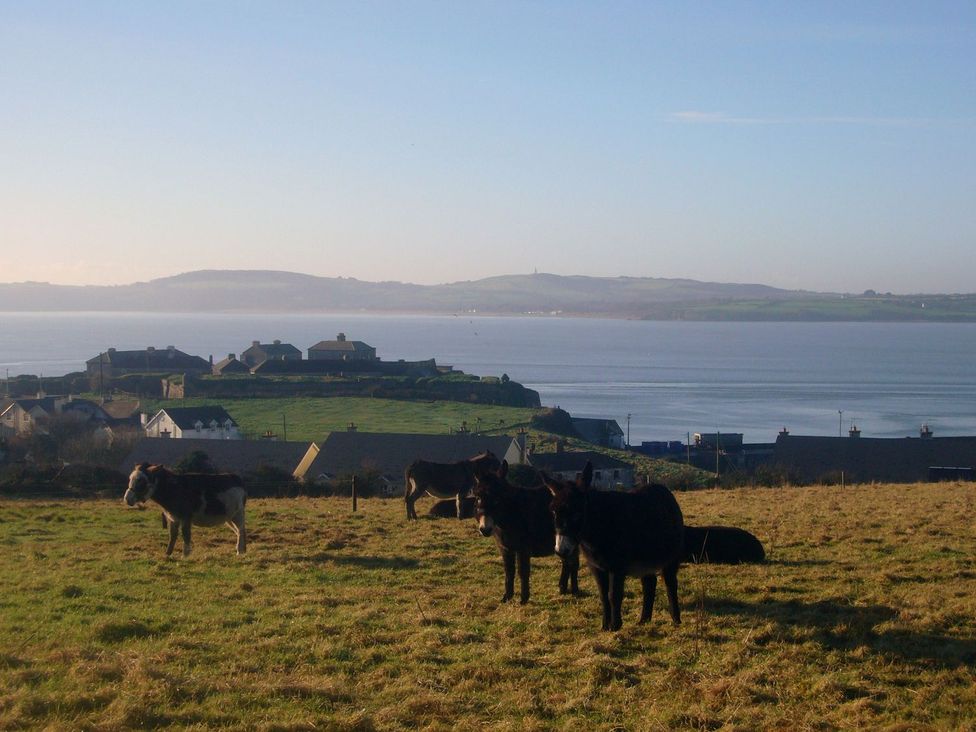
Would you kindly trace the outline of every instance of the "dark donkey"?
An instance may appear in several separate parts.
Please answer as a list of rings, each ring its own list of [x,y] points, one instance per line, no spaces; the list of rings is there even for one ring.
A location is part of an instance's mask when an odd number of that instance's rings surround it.
[[[462,499],[474,488],[476,473],[498,469],[500,463],[497,457],[488,450],[471,458],[454,463],[439,463],[416,459],[405,471],[405,500],[408,519],[418,519],[414,504],[425,492],[440,499],[455,498],[457,517],[462,518]]]
[[[591,489],[592,465],[588,462],[576,483],[553,480],[543,474],[543,479],[552,494],[551,506],[555,525],[555,551],[562,557],[580,548],[598,584],[603,608],[602,630],[617,630],[622,626],[621,607],[626,575],[642,578],[643,602],[640,623],[648,622],[652,614],[658,572],[663,576],[667,590],[670,611],[674,624],[681,624],[677,590],[677,571],[682,558],[684,528],[681,509],[668,489],[659,485],[650,485],[633,492],[604,492]]]
[[[232,528],[237,536],[237,554],[246,552],[245,511],[246,495],[241,478],[233,474],[174,473],[163,466],[143,463],[136,466],[129,478],[129,484],[124,496],[124,502],[130,506],[152,499],[162,507],[171,534],[166,554],[171,556],[179,532],[183,537],[183,557],[191,554],[191,524],[202,526],[214,526],[225,523]]]
[[[555,535],[550,507],[550,495],[544,486],[533,488],[522,488],[511,485],[507,480],[508,463],[503,461],[498,471],[479,474],[474,492],[475,504],[475,516],[479,524],[479,529],[484,536],[493,535],[503,560],[505,575],[505,591],[501,602],[508,602],[514,596],[514,576],[517,562],[520,581],[520,603],[525,604],[529,598],[530,558],[534,557],[551,556],[554,552]],[[559,584],[560,594],[566,594],[571,589],[573,596],[578,594],[579,549],[563,556]]]

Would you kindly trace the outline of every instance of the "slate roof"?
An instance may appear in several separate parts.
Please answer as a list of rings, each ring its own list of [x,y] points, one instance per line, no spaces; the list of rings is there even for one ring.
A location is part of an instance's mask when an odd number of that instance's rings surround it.
[[[242,473],[249,473],[262,466],[270,466],[290,472],[294,470],[307,451],[310,443],[294,441],[245,440],[177,439],[142,437],[118,468],[127,475],[135,465],[145,462],[174,466],[191,453],[197,450],[206,453],[211,463],[218,471]]]
[[[250,369],[246,364],[234,357],[229,357],[219,361],[213,365],[212,370],[213,374],[218,375],[226,373],[250,373]]]
[[[309,347],[309,351],[326,351],[349,352],[372,352],[376,349],[361,341],[337,340],[323,340]]]
[[[165,412],[175,424],[184,430],[194,429],[197,420],[207,426],[212,421],[222,424],[229,419],[234,425],[238,425],[222,406],[199,406],[195,407],[166,407],[159,412]],[[157,414],[150,421],[156,418]]]
[[[581,418],[573,417],[572,422],[573,426],[583,439],[594,444],[605,444],[609,436],[623,436],[624,434],[618,423],[612,419]]]
[[[548,472],[579,472],[583,470],[587,462],[591,462],[594,470],[634,470],[632,465],[616,458],[594,451],[565,451],[552,453],[534,453],[529,456],[529,462],[536,469]]]
[[[304,466],[298,477],[316,477],[323,474],[333,476],[354,474],[365,470],[374,471],[391,480],[402,480],[405,469],[417,459],[446,463],[464,460],[488,449],[501,459],[517,460],[517,450],[514,439],[508,436],[488,436],[468,434],[438,435],[423,434],[350,432],[332,432],[324,441],[313,446],[310,464]]]
[[[846,482],[911,482],[928,481],[928,467],[976,467],[976,437],[888,438],[800,436],[794,435],[780,435],[776,443],[770,463],[790,470],[804,482],[814,482],[826,477],[839,478],[839,472],[844,471]]]
[[[121,350],[109,349],[86,361],[87,365],[97,367],[100,362],[109,365],[114,368],[138,371],[210,371],[210,363],[201,357],[188,354],[178,349],[172,348],[156,348],[139,350]]]

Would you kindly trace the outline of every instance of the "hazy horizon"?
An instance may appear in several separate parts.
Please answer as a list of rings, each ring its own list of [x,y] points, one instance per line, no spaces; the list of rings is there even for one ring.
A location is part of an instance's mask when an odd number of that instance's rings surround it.
[[[286,271],[375,282],[450,283],[534,270],[563,275],[659,277],[826,292],[967,293],[976,279],[971,253],[976,237],[976,5],[967,2],[822,4],[741,3],[679,4],[547,2],[174,3],[160,4],[42,2],[0,5],[0,87],[5,107],[0,122],[0,226],[5,247],[0,281],[111,285],[136,283],[203,269]]]
[[[0,285],[25,285],[30,284],[75,287],[113,287],[146,284],[150,282],[209,272],[229,274],[242,272],[249,273],[266,273],[270,275],[294,275],[314,277],[330,277],[330,275],[315,275],[310,273],[282,270],[256,268],[254,269],[220,269],[192,270],[163,275],[145,280],[135,280],[131,282],[107,283],[59,283],[41,280],[0,281]],[[467,279],[440,282],[420,283],[403,280],[367,280],[362,278],[335,276],[340,279],[356,280],[367,283],[391,282],[396,284],[430,286],[449,285],[502,277],[528,277],[534,275],[576,277],[583,276],[604,279],[645,279],[641,276],[621,274],[615,275],[582,275],[578,273],[563,275],[540,271],[538,272],[512,272]],[[901,295],[966,295],[976,293],[975,289],[968,292],[912,292],[876,291],[880,294]],[[701,282],[705,284],[753,285],[765,286],[769,284],[762,282],[715,282],[690,278],[673,278]],[[804,290],[798,287],[795,291],[806,291],[819,294],[859,295],[863,292],[844,292],[837,290]]]

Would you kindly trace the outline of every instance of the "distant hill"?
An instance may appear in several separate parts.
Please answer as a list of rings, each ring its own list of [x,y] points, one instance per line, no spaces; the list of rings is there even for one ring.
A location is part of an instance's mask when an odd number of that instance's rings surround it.
[[[681,279],[620,277],[612,278],[542,274],[503,276],[431,286],[396,282],[368,282],[347,278],[327,278],[288,272],[240,270],[205,270],[121,286],[66,286],[32,282],[0,284],[0,311],[154,311],[177,312],[333,312],[337,311],[439,313],[475,312],[487,314],[551,314],[673,320],[976,320],[976,295],[893,296],[870,293],[856,296],[785,290],[758,284],[724,284]]]

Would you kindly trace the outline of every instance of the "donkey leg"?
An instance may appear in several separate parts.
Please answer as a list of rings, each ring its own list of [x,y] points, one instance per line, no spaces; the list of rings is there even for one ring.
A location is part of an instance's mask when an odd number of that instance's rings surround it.
[[[456,515],[458,520],[462,520],[462,493],[459,492],[456,496]]]
[[[512,599],[514,592],[514,581],[516,558],[514,552],[507,550],[501,550],[504,567],[505,577],[505,591],[501,602],[507,602]]]
[[[572,596],[577,596],[580,594],[579,590],[578,579],[580,562],[579,557],[579,549],[578,545],[567,560],[570,576],[570,588]]]
[[[678,597],[678,583],[677,576],[679,565],[678,560],[673,563],[665,567],[662,573],[664,578],[668,596],[670,614],[675,625],[680,625],[680,607]]]
[[[641,578],[643,600],[642,605],[642,610],[639,621],[642,624],[651,620],[656,592],[657,578],[657,574],[650,574]]]
[[[416,483],[412,480],[406,481],[405,498],[406,514],[408,520],[417,518],[417,515],[414,506],[417,497]]]
[[[559,583],[559,593],[562,595],[568,594],[569,589],[570,571],[569,560],[565,558],[561,558],[561,569]]]
[[[531,559],[530,554],[526,551],[518,552],[518,568],[520,580],[520,603],[524,605],[529,601],[529,593],[530,563]]]
[[[168,529],[169,527],[169,541],[166,553],[167,557],[171,555],[174,549],[179,532],[179,527],[177,522],[169,522]],[[164,519],[165,521],[165,514]]]
[[[610,630],[611,620],[611,616],[609,594],[609,574],[606,572],[595,567],[591,567],[591,571],[597,583],[599,591],[603,611],[602,630]]]
[[[181,529],[183,541],[183,557],[185,558],[189,556],[192,550],[191,535],[191,520],[186,520],[181,523]]]
[[[610,575],[610,590],[609,597],[611,609],[611,625],[610,630],[616,631],[622,627],[622,604],[626,574],[623,572],[615,572]]]

